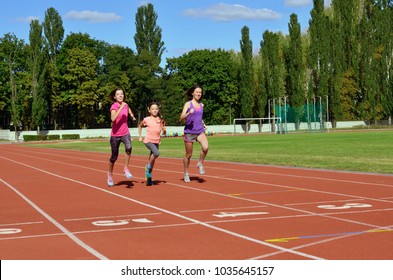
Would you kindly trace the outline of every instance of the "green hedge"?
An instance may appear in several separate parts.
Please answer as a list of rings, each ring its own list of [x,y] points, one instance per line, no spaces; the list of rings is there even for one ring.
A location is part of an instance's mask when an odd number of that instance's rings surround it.
[[[59,140],[60,139],[60,135],[48,135],[47,138],[47,140]]]
[[[23,138],[25,142],[32,141],[37,141],[54,140],[58,140],[60,139],[60,135],[23,135]]]
[[[23,138],[25,142],[32,141],[40,141],[47,140],[47,135],[23,135]]]
[[[63,134],[62,137],[63,140],[67,140],[80,139],[80,135],[78,134]]]
[[[56,140],[60,140],[60,136],[61,135],[23,135],[23,139],[25,142],[32,141],[37,141]],[[63,134],[61,137],[63,140],[67,140],[80,139],[80,135],[78,134]]]

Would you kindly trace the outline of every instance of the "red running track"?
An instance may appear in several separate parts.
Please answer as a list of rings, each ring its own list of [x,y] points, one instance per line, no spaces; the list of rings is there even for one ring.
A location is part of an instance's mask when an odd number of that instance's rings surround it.
[[[320,259],[341,260],[393,260],[393,176],[358,173],[205,161],[206,175],[198,175],[194,160],[190,184],[182,181],[182,159],[158,158],[153,174],[154,186],[145,186],[144,171],[147,156],[132,156],[130,168],[135,177],[128,180],[121,173],[123,159],[121,154],[115,167],[115,187],[106,187],[106,172],[109,154],[100,153],[34,148],[18,144],[1,144],[0,153],[0,260],[46,260],[50,259],[61,260],[97,259],[134,260],[306,260]]]

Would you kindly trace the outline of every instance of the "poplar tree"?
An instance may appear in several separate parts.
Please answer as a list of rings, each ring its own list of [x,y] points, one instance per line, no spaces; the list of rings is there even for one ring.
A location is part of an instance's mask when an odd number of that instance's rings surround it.
[[[299,127],[301,118],[303,114],[303,109],[306,95],[305,88],[305,82],[304,77],[305,73],[305,69],[302,58],[303,58],[303,54],[301,38],[301,28],[296,14],[291,14],[290,18],[289,29],[289,43],[287,64],[288,74],[288,83],[287,85],[288,93],[291,103],[294,108],[295,112],[295,124],[297,129]]]
[[[272,101],[271,103],[276,105],[280,103],[280,98],[284,96],[285,92],[285,73],[283,57],[281,48],[279,43],[280,35],[266,30],[263,34],[263,39],[260,44],[261,46],[262,68],[262,73],[263,79],[261,87],[263,87],[262,91],[268,92],[267,93],[268,102]],[[275,106],[272,106],[273,115],[275,115]],[[273,128],[275,125],[275,121],[273,121]]]
[[[255,102],[254,106],[256,114],[256,116],[263,117],[265,117],[267,108],[266,109],[267,103],[267,94],[266,90],[263,86],[264,76],[262,69],[261,57],[261,53],[259,52],[257,56],[254,56],[253,61],[254,68],[255,90]]]
[[[330,21],[329,20],[325,13],[323,0],[313,0],[313,8],[311,11],[311,18],[309,21],[309,28],[310,44],[309,44],[307,60],[309,70],[311,71],[307,94],[307,99],[310,100],[318,96],[324,99],[327,97],[331,100],[335,100],[331,90],[333,84],[329,83],[329,77],[335,74],[331,64],[331,54],[332,56],[331,48],[338,47],[333,43],[336,34],[332,34]],[[330,104],[330,110],[335,113],[339,104],[335,103],[335,107]]]
[[[374,55],[376,74],[379,84],[378,91],[376,91],[376,102],[381,109],[376,119],[391,118],[393,111],[392,73],[393,45],[393,33],[392,29],[393,21],[393,1],[381,0],[376,2],[375,20],[377,27],[377,31],[375,34],[375,48]]]
[[[136,91],[139,101],[139,117],[141,112],[146,110],[148,103],[157,97],[158,91],[162,88],[158,77],[162,74],[162,70],[160,66],[162,54],[165,50],[164,43],[162,40],[162,30],[157,24],[158,15],[154,10],[154,6],[150,3],[138,8],[135,18],[136,32],[134,36],[134,40],[137,52],[136,57],[138,66],[134,70],[134,82],[136,87]]]
[[[245,118],[251,118],[253,114],[253,110],[254,102],[253,98],[254,90],[253,61],[252,48],[252,42],[249,35],[249,29],[246,25],[241,29],[242,39],[240,42],[241,54],[241,61],[239,77],[239,93],[241,108],[241,116]]]
[[[373,71],[372,70],[372,66],[373,60],[372,55],[373,51],[374,39],[373,31],[375,27],[375,21],[373,17],[374,9],[373,0],[367,0],[364,6],[364,11],[361,19],[359,23],[358,32],[361,39],[359,42],[359,85],[362,95],[359,101],[359,117],[363,119],[371,119],[374,114],[374,108],[370,108],[373,101],[371,94],[373,92],[372,88],[376,88],[377,81]]]
[[[334,40],[331,40],[336,43],[332,48],[333,53],[332,57],[332,65],[335,71],[332,77],[334,78],[333,89],[333,110],[335,110],[335,116],[338,120],[349,119],[354,119],[354,115],[356,110],[356,105],[355,98],[359,90],[358,86],[357,69],[357,58],[356,51],[357,47],[356,42],[356,34],[358,19],[358,0],[349,0],[345,1],[339,0],[332,0],[333,12],[333,18],[332,16],[333,30]]]
[[[57,124],[58,112],[60,104],[59,91],[59,75],[57,65],[57,55],[59,51],[64,35],[64,31],[62,19],[57,10],[52,7],[45,12],[45,16],[43,24],[44,33],[45,37],[45,43],[47,47],[49,56],[49,60],[46,66],[45,84],[46,98],[49,101],[48,108],[51,113],[51,123],[53,123],[54,129],[57,129]]]
[[[44,32],[50,58],[56,62],[56,58],[60,48],[62,42],[64,37],[64,33],[63,22],[61,17],[58,12],[55,8],[51,7],[46,10],[43,25]]]
[[[391,123],[391,117],[393,108],[392,75],[393,42],[392,41],[393,7],[391,1],[361,0],[362,16],[358,28],[361,40],[359,40],[360,50],[359,79],[359,83],[361,90],[361,96],[359,110],[359,116],[363,119],[376,121],[387,117]]]
[[[30,28],[29,39],[30,43],[28,64],[31,76],[31,83],[32,105],[32,123],[37,129],[38,135],[40,131],[40,125],[42,125],[45,117],[47,108],[44,94],[43,83],[44,60],[45,56],[42,32],[42,27],[38,20],[33,20],[30,24]]]

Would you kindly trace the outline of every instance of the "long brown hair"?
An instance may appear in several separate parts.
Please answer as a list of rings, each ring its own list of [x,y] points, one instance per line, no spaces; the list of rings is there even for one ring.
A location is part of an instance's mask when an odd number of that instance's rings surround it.
[[[186,95],[186,96],[188,100],[192,100],[193,99],[193,95],[192,95],[194,91],[196,88],[200,88],[202,90],[202,94],[200,100],[201,101],[203,97],[204,92],[203,88],[201,84],[197,84],[193,86],[187,90]]]
[[[149,111],[151,107],[151,106],[156,105],[159,109],[158,113],[158,117],[161,119],[161,123],[164,125],[165,125],[165,121],[162,115],[161,114],[161,106],[158,102],[154,101],[150,103],[149,102],[148,109]]]
[[[109,97],[112,102],[115,100],[116,91],[121,90],[123,91],[124,99],[125,101],[126,99],[126,94],[123,88],[122,87],[118,87],[116,88],[110,92]]]

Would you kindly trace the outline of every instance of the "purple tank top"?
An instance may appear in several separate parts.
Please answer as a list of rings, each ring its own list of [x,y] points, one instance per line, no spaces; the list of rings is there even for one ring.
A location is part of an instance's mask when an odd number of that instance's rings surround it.
[[[192,101],[190,101],[190,109],[194,109],[194,112],[187,117],[185,126],[184,131],[184,133],[194,134],[198,134],[203,133],[205,129],[202,122],[203,111],[203,107],[201,103],[199,108],[195,108],[193,105]]]

